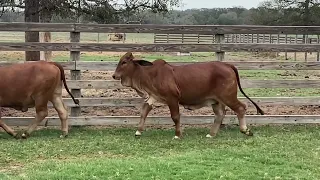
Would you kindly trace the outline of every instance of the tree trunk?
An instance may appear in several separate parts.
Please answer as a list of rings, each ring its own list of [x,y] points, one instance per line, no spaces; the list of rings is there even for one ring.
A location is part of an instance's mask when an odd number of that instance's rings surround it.
[[[40,13],[40,22],[43,23],[50,23],[52,18],[52,13],[45,8],[42,8],[42,11]],[[48,61],[52,61],[52,51],[41,51],[40,54],[40,59],[43,60]],[[40,35],[40,42],[51,42],[51,32],[41,32]],[[46,3],[50,3],[48,1],[44,0],[42,0],[40,6],[41,4],[41,8],[42,7],[46,5]]]
[[[304,4],[304,8],[303,21],[304,25],[309,25],[311,24],[310,20],[311,22],[310,15],[310,0],[305,0]]]
[[[39,0],[25,0],[25,22],[39,22]],[[38,51],[26,51],[25,54],[25,60],[28,61],[36,61],[40,60],[40,52]],[[25,42],[39,42],[39,32],[27,32],[26,30],[25,35]]]

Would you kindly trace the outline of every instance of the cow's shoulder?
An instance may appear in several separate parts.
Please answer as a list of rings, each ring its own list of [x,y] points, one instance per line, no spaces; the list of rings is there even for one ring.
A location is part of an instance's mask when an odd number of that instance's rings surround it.
[[[156,75],[153,79],[153,85],[157,88],[159,93],[162,95],[166,95],[170,94],[175,96],[179,96],[180,93],[179,90],[178,86],[176,82],[175,74],[174,73],[174,69],[171,65],[164,61],[159,60],[158,62],[158,66],[156,66],[155,71],[157,71]]]

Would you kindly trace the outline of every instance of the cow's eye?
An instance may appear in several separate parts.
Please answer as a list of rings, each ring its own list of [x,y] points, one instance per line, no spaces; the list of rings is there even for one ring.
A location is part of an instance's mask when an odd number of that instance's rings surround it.
[[[124,61],[121,63],[122,65],[126,64],[126,61]]]

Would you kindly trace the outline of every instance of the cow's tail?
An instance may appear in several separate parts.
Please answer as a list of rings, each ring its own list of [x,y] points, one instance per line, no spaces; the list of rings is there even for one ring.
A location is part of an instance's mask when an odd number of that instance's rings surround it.
[[[50,62],[52,63],[59,68],[61,75],[61,79],[63,82],[64,86],[66,90],[73,100],[75,104],[79,105],[79,100],[74,98],[74,97],[70,91],[68,87],[66,82],[65,75],[63,67],[59,64],[55,62]]]
[[[230,64],[228,64],[233,70],[235,72],[237,80],[237,83],[239,87],[241,93],[248,99],[253,103],[257,110],[257,114],[265,115],[264,114],[264,113],[262,109],[252,100],[245,94],[241,86],[240,81],[240,80],[237,68],[234,66]]]

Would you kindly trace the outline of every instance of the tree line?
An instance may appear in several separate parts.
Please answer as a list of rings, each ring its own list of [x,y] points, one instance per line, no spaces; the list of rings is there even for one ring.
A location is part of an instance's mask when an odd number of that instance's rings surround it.
[[[39,6],[37,9],[32,11],[38,11],[41,22],[41,16],[44,22],[73,22],[96,23],[118,23],[139,22],[142,24],[177,24],[200,25],[212,24],[223,25],[240,25],[244,24],[253,25],[320,25],[320,2],[316,0],[267,0],[262,3],[256,8],[247,9],[242,7],[218,8],[206,9],[208,8],[181,10],[171,10],[170,7],[179,6],[180,0],[156,0],[150,1],[144,0],[134,1],[128,0],[124,5],[114,4],[110,4],[110,1],[98,0],[55,0],[39,0]],[[20,22],[25,20],[25,14],[27,10],[25,4],[28,0],[23,1],[19,0],[17,4],[7,3],[1,1],[2,13],[0,21],[5,22]],[[42,7],[42,4],[51,5]],[[135,2],[133,5],[128,2]],[[42,1],[52,1],[45,3]],[[31,14],[36,12],[30,12]]]

